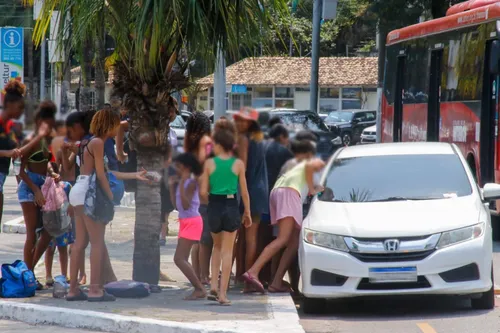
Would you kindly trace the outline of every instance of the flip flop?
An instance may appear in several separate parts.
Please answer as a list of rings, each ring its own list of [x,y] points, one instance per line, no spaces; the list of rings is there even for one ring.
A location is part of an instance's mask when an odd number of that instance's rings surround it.
[[[252,276],[247,272],[245,272],[242,276],[243,279],[247,282],[253,285],[257,290],[259,292],[263,294],[265,294],[265,290],[263,286],[259,280]]]
[[[68,296],[66,297],[66,301],[70,302],[81,301],[86,301],[88,300],[88,296],[82,291],[80,289],[78,295],[74,296]]]
[[[215,291],[211,290],[209,294],[207,296],[207,300],[212,301],[219,302],[218,293]]]
[[[232,305],[231,301],[227,300],[228,301],[222,301],[220,300],[218,301],[220,306],[230,306]]]
[[[280,288],[276,288],[271,285],[268,288],[268,292],[271,293],[289,293],[291,292],[291,288],[287,286],[284,286]]]
[[[105,291],[104,291],[102,296],[100,297],[88,297],[88,302],[112,302],[116,301],[116,298],[112,295],[109,294]]]

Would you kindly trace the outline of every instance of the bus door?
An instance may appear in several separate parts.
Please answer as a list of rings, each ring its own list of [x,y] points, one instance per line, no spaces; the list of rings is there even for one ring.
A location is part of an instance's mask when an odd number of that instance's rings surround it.
[[[480,129],[480,150],[479,154],[480,158],[480,179],[482,185],[495,181],[495,169],[496,131],[496,126],[495,122],[497,110],[497,95],[498,62],[500,59],[500,42],[497,40],[491,40],[486,43],[485,58],[481,106]]]
[[[431,50],[431,59],[429,81],[429,95],[427,113],[427,141],[435,142],[439,142],[440,130],[440,107],[441,89],[442,67],[442,63],[443,53],[442,44],[437,44],[435,50]]]
[[[394,106],[393,125],[393,142],[398,142],[402,141],[402,135],[403,113],[403,96],[404,92],[403,87],[406,56],[404,55],[404,51],[400,51],[400,54],[397,59],[397,69],[396,74]]]

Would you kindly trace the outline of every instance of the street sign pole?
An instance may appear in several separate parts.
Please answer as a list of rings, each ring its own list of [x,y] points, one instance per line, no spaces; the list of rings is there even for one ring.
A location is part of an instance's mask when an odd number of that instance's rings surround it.
[[[314,0],[313,13],[313,22],[312,45],[311,70],[310,95],[310,111],[318,113],[318,95],[319,73],[319,48],[320,38],[321,20],[322,6],[323,0]]]
[[[44,37],[41,43],[41,61],[40,82],[40,101],[46,100],[45,99],[45,75],[46,75],[45,71],[46,67],[45,68],[46,62],[46,57],[45,59],[46,53],[46,41]]]

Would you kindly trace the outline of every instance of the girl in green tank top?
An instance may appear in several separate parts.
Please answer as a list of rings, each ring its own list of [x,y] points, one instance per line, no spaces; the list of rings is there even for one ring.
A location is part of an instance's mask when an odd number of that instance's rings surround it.
[[[249,197],[245,175],[245,167],[242,161],[234,157],[232,152],[235,141],[235,133],[227,128],[215,132],[213,137],[215,157],[207,160],[204,165],[200,194],[201,198],[208,201],[208,217],[214,245],[212,255],[211,264],[212,278],[209,299],[217,301],[223,306],[231,304],[227,297],[227,289],[231,272],[233,248],[237,232],[242,222],[247,229],[252,223]],[[237,198],[238,183],[240,187],[241,195],[245,210],[243,221],[240,216]],[[218,274],[212,273],[221,271],[222,265],[222,271],[219,290]]]
[[[237,193],[238,177],[233,171],[233,167],[237,159],[233,156],[226,159],[217,156],[213,158],[213,162],[215,167],[213,171],[209,176],[210,190],[210,194],[221,195],[234,195]]]

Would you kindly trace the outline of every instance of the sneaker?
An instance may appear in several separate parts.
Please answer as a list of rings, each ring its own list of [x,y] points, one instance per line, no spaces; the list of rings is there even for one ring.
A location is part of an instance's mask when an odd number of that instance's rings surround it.
[[[162,246],[166,246],[166,239],[162,239],[159,241],[159,245]]]

